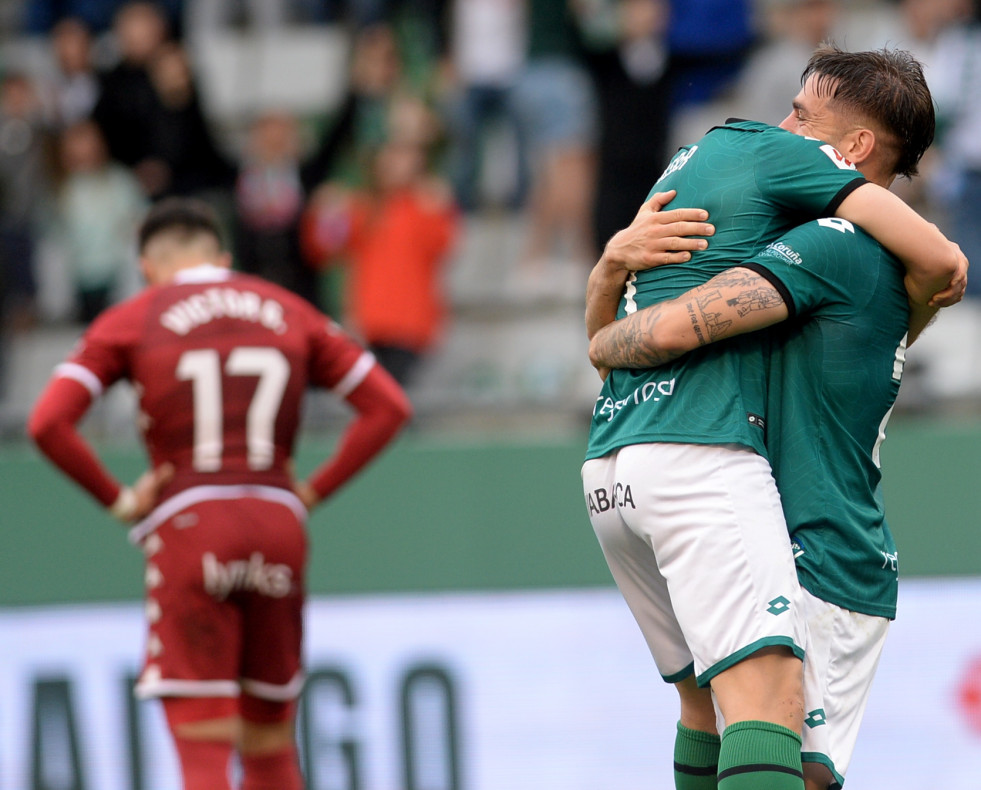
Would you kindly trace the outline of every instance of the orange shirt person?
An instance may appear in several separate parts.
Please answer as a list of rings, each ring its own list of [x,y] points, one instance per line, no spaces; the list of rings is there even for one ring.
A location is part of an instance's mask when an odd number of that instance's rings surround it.
[[[332,184],[321,188],[313,197],[302,228],[304,246],[309,259],[321,261],[336,255],[345,255],[349,264],[344,306],[350,326],[401,385],[409,381],[423,355],[439,341],[447,313],[441,276],[457,235],[458,213],[447,185],[425,173],[425,151],[423,145],[408,141],[390,141],[380,148],[372,161],[373,189],[347,195]]]

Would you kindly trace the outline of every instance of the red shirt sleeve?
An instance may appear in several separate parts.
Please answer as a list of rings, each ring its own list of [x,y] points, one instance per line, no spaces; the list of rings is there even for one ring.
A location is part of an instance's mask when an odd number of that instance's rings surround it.
[[[333,321],[319,319],[319,324],[314,333],[314,350],[311,356],[310,380],[312,384],[329,389],[338,397],[347,401],[358,412],[343,434],[334,453],[309,477],[309,483],[322,499],[330,496],[385,448],[411,416],[411,405],[403,390],[388,373],[377,364],[373,356],[354,341]]]
[[[78,422],[86,412],[93,401],[90,391],[76,379],[56,375],[48,384],[35,405],[28,422],[28,433],[39,449],[46,456],[60,469],[106,507],[110,507],[118,497],[121,486],[108,472],[76,428]]]
[[[77,429],[77,425],[95,400],[114,382],[126,376],[128,371],[128,347],[132,342],[134,332],[141,322],[143,299],[137,297],[102,314],[89,328],[64,363],[60,365],[35,404],[28,422],[28,434],[42,452],[60,469],[106,507],[112,506],[122,487],[100,461],[91,447]]]

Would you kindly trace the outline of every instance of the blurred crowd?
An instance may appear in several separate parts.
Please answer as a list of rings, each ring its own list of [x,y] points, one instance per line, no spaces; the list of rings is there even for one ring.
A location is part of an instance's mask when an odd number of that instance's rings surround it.
[[[981,27],[977,3],[966,0],[516,0],[30,0],[2,5],[4,54],[0,59],[0,321],[4,346],[41,324],[84,322],[139,287],[132,235],[147,205],[169,195],[198,196],[216,205],[225,219],[238,268],[283,284],[339,318],[406,384],[444,332],[449,313],[443,275],[473,217],[519,215],[524,236],[514,272],[521,290],[542,294],[561,279],[581,282],[607,238],[630,221],[675,147],[731,116],[777,123],[788,113],[806,59],[817,44],[830,37],[849,50],[894,46],[912,50],[925,64],[938,109],[938,138],[916,183],[898,186],[903,195],[942,226],[976,261],[981,259],[981,138],[975,118],[981,109]],[[236,126],[223,123],[204,99],[195,53],[214,35],[300,26],[339,32],[347,53],[339,100],[309,113],[298,113],[269,101]],[[16,41],[40,43],[44,58],[17,58]],[[971,297],[981,296],[981,278],[975,278]]]

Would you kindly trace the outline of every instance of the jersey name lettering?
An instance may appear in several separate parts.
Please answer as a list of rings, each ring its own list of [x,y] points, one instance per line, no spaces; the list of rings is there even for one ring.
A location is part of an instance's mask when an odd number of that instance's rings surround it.
[[[587,495],[587,505],[590,515],[605,512],[615,507],[621,509],[628,507],[636,509],[630,486],[618,482],[609,490],[602,488],[596,489]]]
[[[160,324],[178,335],[184,336],[193,329],[218,318],[229,317],[260,324],[279,335],[286,331],[282,305],[274,299],[263,299],[258,293],[225,287],[208,289],[177,302],[160,315]]]
[[[685,166],[698,149],[698,145],[693,145],[692,147],[679,153],[669,164],[658,180],[662,180],[669,175],[679,170]]]

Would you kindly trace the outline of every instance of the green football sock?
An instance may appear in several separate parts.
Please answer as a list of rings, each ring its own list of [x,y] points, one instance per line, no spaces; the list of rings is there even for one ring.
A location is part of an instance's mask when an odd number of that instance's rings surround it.
[[[791,730],[776,724],[760,721],[745,721],[735,723],[726,728],[722,736],[719,758],[718,790],[803,790],[804,786],[801,758],[801,737]]]
[[[674,753],[674,774],[676,790],[717,790],[717,775],[720,747],[720,737],[716,734],[689,729],[678,722]]]

